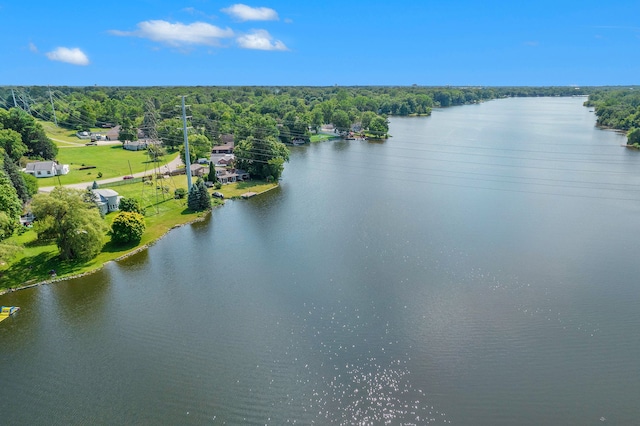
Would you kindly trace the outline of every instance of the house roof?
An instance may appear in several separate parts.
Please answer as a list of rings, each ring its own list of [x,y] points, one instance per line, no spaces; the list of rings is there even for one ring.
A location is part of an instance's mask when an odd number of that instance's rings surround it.
[[[39,161],[35,162],[27,163],[25,169],[27,171],[42,171],[51,170],[56,167],[56,163],[52,161]]]
[[[116,196],[120,195],[114,190],[106,188],[102,189],[94,189],[93,192],[105,198],[110,197]]]

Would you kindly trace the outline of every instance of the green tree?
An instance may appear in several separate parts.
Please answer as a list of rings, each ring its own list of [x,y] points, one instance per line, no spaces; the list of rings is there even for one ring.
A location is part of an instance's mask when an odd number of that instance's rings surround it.
[[[168,119],[161,121],[157,127],[158,136],[162,141],[163,144],[171,149],[175,149],[183,144],[184,140],[183,136],[182,123],[179,119],[173,118],[175,119]]]
[[[134,128],[132,120],[127,117],[125,117],[122,122],[121,127],[119,131],[118,139],[123,143],[126,141],[135,141],[138,139],[137,134],[137,129]]]
[[[341,110],[335,110],[332,115],[331,121],[336,129],[341,132],[345,132],[349,131],[352,123],[348,115],[345,111]]]
[[[5,129],[11,129],[21,134],[22,143],[28,147],[27,155],[33,157],[37,157],[49,160],[55,159],[59,148],[47,137],[45,132],[41,125],[32,117],[29,114],[18,108],[13,108],[8,111],[0,109],[0,122]]]
[[[215,166],[213,162],[210,162],[209,166],[208,181],[214,183],[218,181],[216,173]]]
[[[16,163],[24,154],[28,152],[28,148],[22,141],[21,134],[11,129],[1,129],[1,123],[0,126],[0,148],[3,148],[8,156]]]
[[[363,129],[367,129],[369,128],[372,121],[376,116],[377,115],[373,112],[369,111],[366,111],[362,113],[361,120],[361,124]]]
[[[205,135],[199,134],[194,134],[188,136],[189,147],[189,151],[190,159],[191,163],[195,163],[199,158],[210,158],[212,146],[211,142]],[[184,147],[181,147],[181,157],[184,164],[186,165],[186,161],[185,156]]]
[[[385,117],[377,116],[371,120],[369,127],[369,131],[374,134],[381,137],[386,137],[389,129],[388,125],[388,121]]]
[[[190,188],[188,196],[187,205],[190,210],[196,211],[200,211],[207,210],[211,208],[211,199],[208,192],[203,180],[199,178],[195,184]]]
[[[138,213],[144,216],[147,210],[141,207],[140,203],[137,199],[128,197],[123,197],[120,201],[119,206],[119,210],[123,212],[133,212]]]
[[[59,250],[61,259],[66,260],[76,259],[82,261],[86,261],[95,257],[102,250],[104,235],[107,228],[94,203],[84,201],[84,192],[63,187],[57,187],[49,194],[35,194],[31,204],[32,210],[38,221],[43,221],[44,225],[39,228],[38,239],[45,238],[48,234],[54,237]]]
[[[22,212],[22,204],[14,187],[9,179],[0,167],[0,241],[10,237],[19,224],[19,219]]]
[[[632,128],[627,134],[627,144],[630,145],[639,145],[640,143],[640,128]]]
[[[268,137],[262,140],[257,140],[252,137],[248,137],[237,144],[234,151],[238,168],[245,170],[251,175],[260,179],[265,179],[269,178],[278,181],[284,169],[284,163],[289,160],[289,150],[285,145],[274,137]]]
[[[153,143],[149,145],[147,149],[147,153],[151,161],[160,161],[164,156],[166,152],[165,151],[164,147],[159,143]]]
[[[20,172],[20,171],[12,159],[8,155],[5,151],[4,158],[3,167],[4,171],[9,178],[19,197],[22,203],[26,203],[30,199],[31,195],[26,185],[24,178],[25,173]],[[0,154],[3,152],[0,148]]]
[[[146,228],[144,217],[142,214],[131,211],[121,211],[114,219],[111,226],[111,239],[114,243],[119,244],[138,243],[140,240]]]
[[[22,177],[24,181],[30,198],[34,195],[38,193],[39,189],[39,185],[38,180],[39,179],[34,176],[23,172],[21,172]]]

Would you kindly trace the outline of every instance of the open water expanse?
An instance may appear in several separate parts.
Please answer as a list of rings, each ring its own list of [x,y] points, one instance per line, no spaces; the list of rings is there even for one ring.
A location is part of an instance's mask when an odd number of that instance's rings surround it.
[[[515,98],[435,111],[430,118],[391,118],[389,141],[332,141],[293,149],[280,189],[249,200],[228,202],[205,222],[175,229],[150,249],[88,277],[0,296],[0,304],[22,306],[18,315],[0,324],[0,424],[294,424],[620,425],[640,424],[640,154],[622,147],[624,136],[595,128],[595,115],[582,105],[586,98]]]

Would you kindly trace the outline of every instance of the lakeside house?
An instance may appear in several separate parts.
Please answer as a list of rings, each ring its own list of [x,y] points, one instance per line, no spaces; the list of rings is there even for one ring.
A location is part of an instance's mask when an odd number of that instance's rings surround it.
[[[227,184],[241,181],[250,180],[250,176],[248,172],[240,169],[236,169],[216,168],[216,177],[218,181],[222,184]]]
[[[228,166],[233,162],[235,158],[235,154],[211,154],[210,160],[213,165],[216,166]]]
[[[102,214],[107,214],[107,213],[115,211],[119,209],[119,202],[122,197],[115,190],[104,188],[106,189],[92,189],[92,193],[94,194],[94,200],[98,206]]]
[[[202,177],[206,174],[208,174],[209,168],[204,166],[200,164],[191,164],[189,168],[191,173],[191,177]],[[172,176],[186,174],[186,167],[181,167],[174,170],[171,170],[169,174]]]
[[[37,161],[35,162],[31,162],[27,164],[24,170],[25,173],[30,174],[38,178],[51,177],[59,175],[65,175],[69,173],[69,165],[65,164],[59,164],[54,161]]]

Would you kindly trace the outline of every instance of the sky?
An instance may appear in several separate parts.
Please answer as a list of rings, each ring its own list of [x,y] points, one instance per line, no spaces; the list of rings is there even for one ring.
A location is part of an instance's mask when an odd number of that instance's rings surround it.
[[[423,0],[370,1],[352,0],[265,0],[243,3],[207,0],[128,0],[84,1],[0,0],[0,86],[50,85],[87,86],[218,86],[235,85],[266,86],[347,86],[384,85],[457,86],[640,85],[640,0],[521,1]]]

